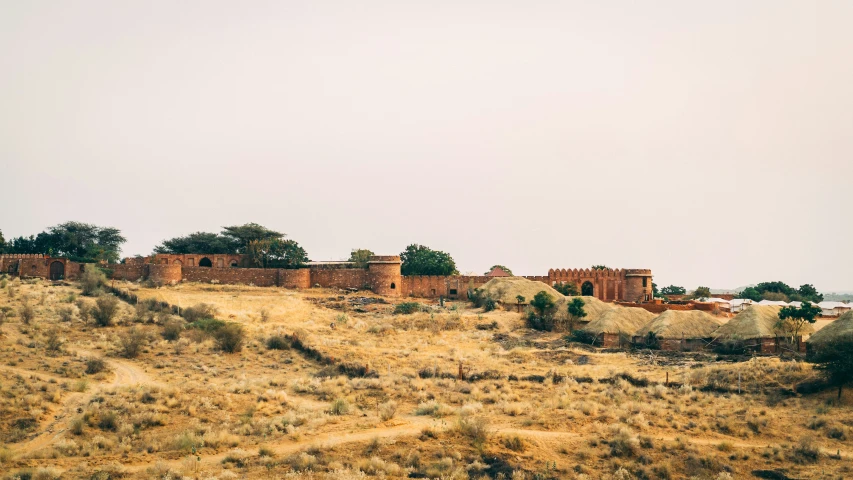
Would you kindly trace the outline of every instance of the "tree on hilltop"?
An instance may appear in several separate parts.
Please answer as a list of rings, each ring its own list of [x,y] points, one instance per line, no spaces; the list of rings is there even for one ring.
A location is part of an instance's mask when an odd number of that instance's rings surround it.
[[[593,265],[591,268],[594,270],[609,270],[609,267],[608,267],[604,265]]]
[[[401,268],[402,275],[434,275],[438,276],[457,275],[458,273],[455,262],[449,254],[441,251],[433,250],[428,247],[416,244],[411,244],[401,254],[402,265]]]
[[[5,253],[5,251],[6,243],[2,233],[2,230],[0,230],[0,254]]]
[[[562,282],[554,285],[553,288],[560,293],[565,296],[575,296],[579,295],[579,292],[577,284],[573,282]]]
[[[575,297],[567,306],[568,320],[568,326],[567,331],[572,332],[575,328],[575,323],[588,315],[584,308],[585,302],[580,298]]]
[[[376,255],[371,250],[367,249],[353,249],[348,260],[350,262],[355,263],[358,268],[366,268],[370,257]]]
[[[528,324],[532,329],[551,331],[554,325],[553,316],[556,305],[553,297],[545,291],[539,291],[530,302],[532,309],[528,315]]]

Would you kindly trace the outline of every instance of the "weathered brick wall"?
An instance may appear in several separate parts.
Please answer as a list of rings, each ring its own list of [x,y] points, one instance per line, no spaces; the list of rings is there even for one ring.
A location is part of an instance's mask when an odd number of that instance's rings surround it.
[[[311,288],[311,274],[310,270],[306,268],[300,269],[278,269],[278,284],[280,287],[291,288]]]
[[[148,275],[147,279],[153,282],[164,285],[173,285],[180,282],[182,279],[182,265],[178,264],[167,264],[152,264],[148,265]]]
[[[61,272],[62,279],[77,279],[81,270],[81,264],[69,260],[65,258],[50,257],[38,254],[11,254],[9,255],[0,255],[0,273],[15,274],[24,277],[29,277],[50,278],[50,273],[51,265],[55,263],[62,265]]]
[[[182,266],[183,280],[193,282],[209,283],[213,281],[224,284],[252,284],[258,286],[273,286],[277,285],[278,273],[277,269],[247,268],[218,268]]]
[[[112,264],[107,267],[112,270],[111,278],[117,280],[138,281],[147,278],[148,272],[148,267],[146,264],[138,263],[127,263],[123,264]]]
[[[468,289],[475,289],[481,287],[493,277],[481,276],[406,276],[402,278],[402,286],[401,295],[408,296],[426,298],[437,298],[441,296],[453,299],[466,299]]]
[[[359,268],[318,269],[310,268],[310,286],[318,285],[328,288],[350,288],[361,289],[370,285],[370,282],[367,270]]]
[[[377,294],[389,296],[400,296],[402,289],[401,262],[401,257],[397,256],[370,256],[368,263],[368,275],[370,282],[371,290]]]

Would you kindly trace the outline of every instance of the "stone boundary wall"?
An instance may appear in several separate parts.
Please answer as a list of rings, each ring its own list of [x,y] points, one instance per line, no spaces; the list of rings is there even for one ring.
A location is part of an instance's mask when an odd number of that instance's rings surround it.
[[[276,286],[278,279],[278,269],[248,268],[219,268],[182,266],[182,277],[183,281],[206,283],[216,282],[224,284],[252,284],[258,286]]]
[[[694,310],[698,310],[708,312],[712,312],[716,305],[712,303],[703,303],[699,302],[695,303],[681,304],[648,303],[639,304],[628,302],[617,301],[616,304],[623,306],[637,307],[638,306],[645,309],[650,312],[658,314],[662,313],[667,310],[689,311]]]
[[[362,289],[370,284],[368,273],[367,269],[357,268],[327,268],[325,267],[318,269],[311,268],[305,270],[310,270],[310,279],[309,286],[319,285],[328,288],[338,288],[347,289],[351,288],[358,289]]]
[[[108,266],[112,271],[111,279],[131,281],[138,281],[147,278],[148,274],[148,264],[136,263],[127,263],[123,264],[113,264]]]

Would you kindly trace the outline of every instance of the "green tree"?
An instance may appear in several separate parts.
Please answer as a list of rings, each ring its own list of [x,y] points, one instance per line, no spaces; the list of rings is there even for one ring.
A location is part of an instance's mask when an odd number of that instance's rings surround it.
[[[41,254],[59,257],[66,257],[76,261],[85,262],[107,261],[115,264],[119,259],[120,247],[126,240],[118,229],[71,221],[51,227],[35,236],[14,238],[6,248],[8,253],[27,254]]]
[[[567,310],[569,323],[568,328],[568,332],[574,331],[576,322],[582,319],[588,315],[584,308],[585,302],[580,298],[575,297],[568,304]]]
[[[407,247],[401,254],[402,265],[401,270],[403,275],[434,275],[438,276],[457,275],[458,273],[455,262],[451,256],[445,252],[434,250],[422,245],[412,244]]]
[[[250,241],[247,247],[246,253],[253,265],[264,268],[282,268],[289,269],[302,268],[309,261],[306,251],[296,242],[292,240],[274,239],[259,239]]]
[[[572,282],[566,282],[564,283],[559,283],[554,285],[553,288],[560,293],[565,296],[575,296],[579,295],[578,285]]]
[[[711,292],[709,287],[707,287],[699,286],[692,294],[693,299],[694,298],[706,298],[711,297]]]
[[[367,268],[369,259],[370,257],[376,255],[371,250],[367,249],[353,249],[348,260],[350,262],[355,263],[358,268]]]
[[[6,253],[5,252],[6,244],[5,237],[4,239],[1,229],[0,231],[0,254]]]
[[[811,361],[816,364],[816,369],[822,371],[830,383],[837,385],[838,389],[838,399],[841,399],[843,386],[853,380],[853,334],[848,333],[832,339],[816,348],[812,356]]]
[[[285,237],[284,233],[274,231],[256,223],[249,223],[237,226],[223,227],[222,235],[232,240],[237,247],[237,253],[246,253],[252,241],[266,240],[272,241],[277,240],[281,240]]]
[[[824,297],[822,294],[820,294],[812,284],[804,284],[799,287],[798,292],[799,295],[803,301],[809,301],[815,303],[819,303],[823,301]]]
[[[214,233],[206,232],[196,232],[185,236],[172,238],[164,241],[154,249],[154,253],[165,254],[237,254],[238,245],[233,238]]]
[[[658,287],[658,285],[654,282],[652,282],[653,297],[658,297],[660,293]]]
[[[604,265],[593,265],[591,268],[594,270],[609,270],[609,267],[608,267]]]
[[[531,301],[530,304],[533,308],[535,312],[540,318],[552,317],[555,306],[554,298],[545,291],[539,291]]]
[[[782,308],[778,314],[779,319],[776,328],[790,334],[793,340],[798,340],[799,334],[803,326],[807,323],[816,323],[816,318],[821,312],[821,308],[808,302],[803,302],[800,307],[788,306]]]
[[[686,294],[686,288],[679,286],[671,285],[662,288],[660,293],[663,295],[682,295]],[[710,297],[710,290],[709,295]]]
[[[508,275],[513,276],[512,270],[503,265],[497,264],[491,267],[488,271],[483,274],[487,275],[493,271],[494,269],[499,268],[501,269],[508,274]]]
[[[738,294],[736,298],[743,299],[748,299],[757,302],[762,300],[762,296],[760,292],[754,287],[747,287]]]

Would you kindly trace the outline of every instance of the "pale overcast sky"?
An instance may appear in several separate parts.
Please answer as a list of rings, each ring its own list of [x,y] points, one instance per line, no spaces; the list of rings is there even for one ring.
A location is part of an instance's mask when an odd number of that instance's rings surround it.
[[[7,239],[72,219],[120,228],[128,239],[123,254],[148,254],[163,238],[253,221],[288,233],[316,260],[345,258],[354,246],[390,255],[415,242],[452,253],[461,271],[483,272],[494,263],[506,264],[518,274],[543,275],[552,267],[607,266],[652,269],[659,285],[730,287],[774,279],[797,285],[810,281],[823,291],[853,290],[853,218],[850,214],[853,154],[853,2],[849,1],[451,1],[326,2],[246,1],[1,1],[0,6],[0,156],[3,199],[0,226]]]

